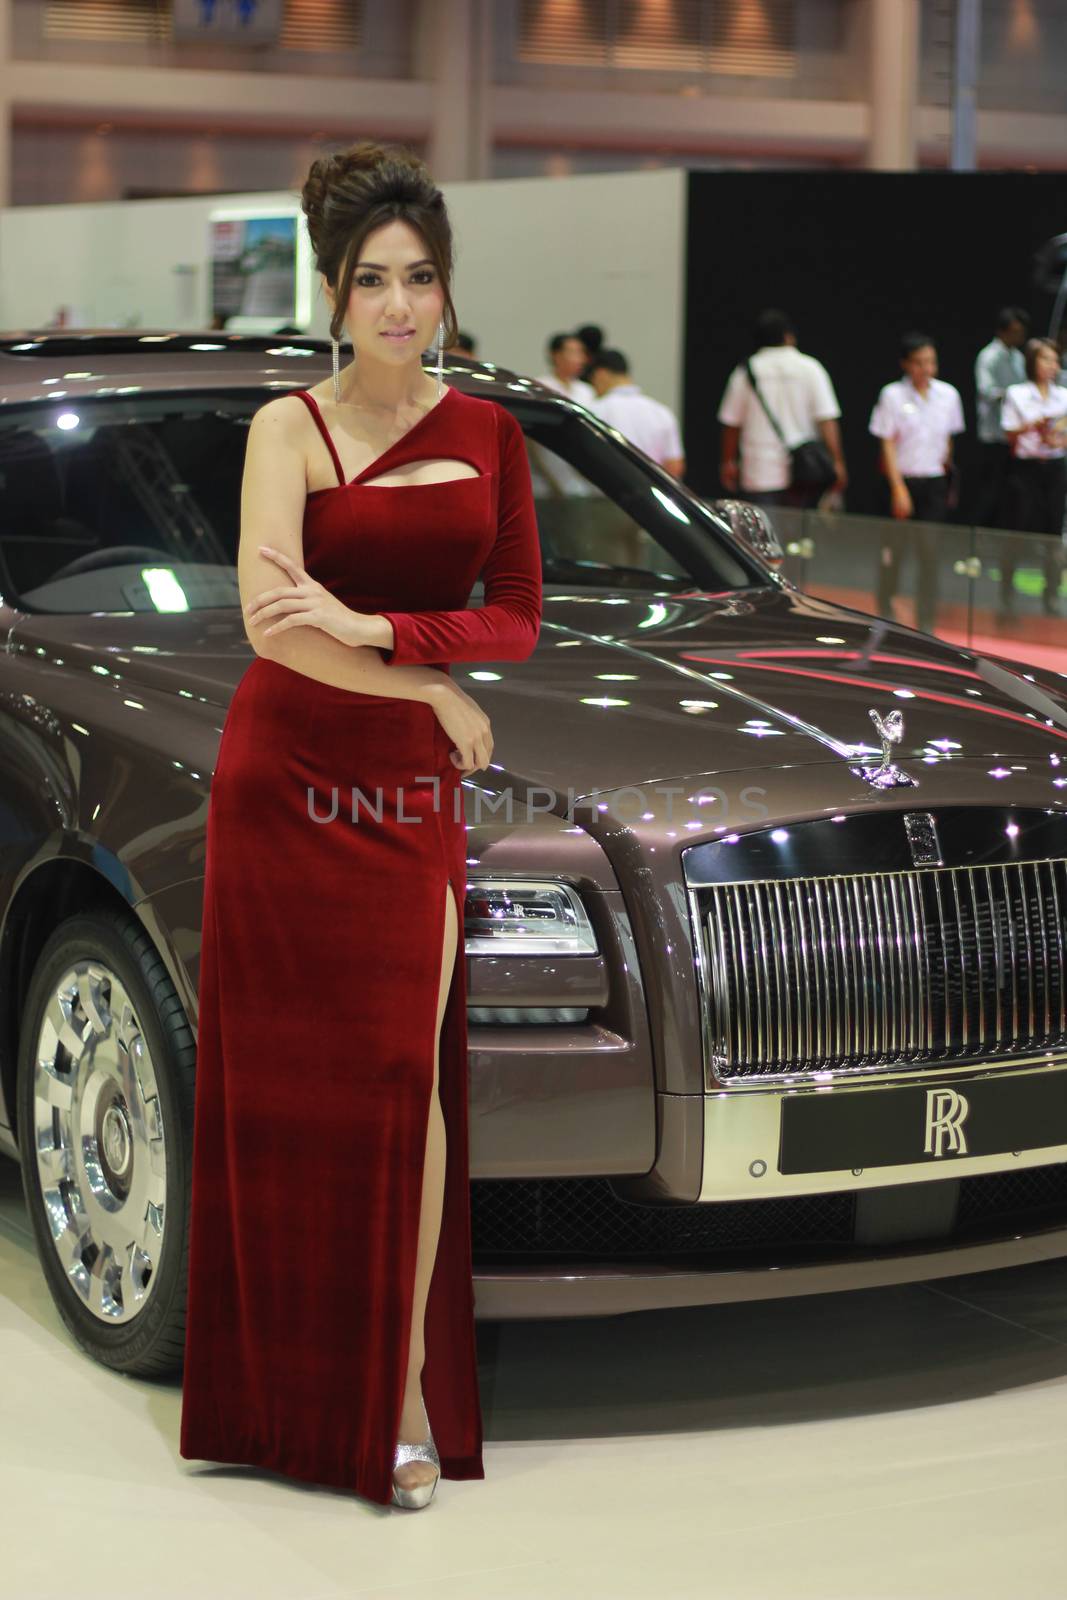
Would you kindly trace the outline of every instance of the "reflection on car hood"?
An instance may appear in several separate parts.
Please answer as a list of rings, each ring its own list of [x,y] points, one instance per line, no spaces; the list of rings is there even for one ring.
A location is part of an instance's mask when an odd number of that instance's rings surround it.
[[[893,755],[903,763],[1013,757],[1067,765],[1067,677],[1012,662],[995,662],[884,621],[776,588],[722,597],[578,592],[546,587],[540,641],[533,656],[522,662],[451,664],[452,676],[478,700],[494,723],[494,763],[528,781],[578,793],[669,777],[877,757],[882,747],[868,711],[902,710],[906,729]],[[224,707],[253,658],[239,613],[219,610],[183,616],[30,617],[18,623],[14,647],[62,654],[67,666],[106,667],[134,681]]]

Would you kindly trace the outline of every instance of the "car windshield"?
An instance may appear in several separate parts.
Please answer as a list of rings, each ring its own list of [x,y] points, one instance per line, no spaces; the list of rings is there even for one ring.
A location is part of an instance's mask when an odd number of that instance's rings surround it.
[[[66,613],[192,610],[240,606],[236,561],[246,437],[251,417],[265,401],[262,389],[138,394],[64,402],[58,400],[5,410],[0,420],[0,595],[26,611]],[[545,588],[720,592],[767,584],[767,576],[752,558],[731,543],[722,524],[700,501],[628,450],[610,430],[577,407],[517,397],[511,408],[524,428],[538,518]]]
[[[723,525],[701,501],[665,472],[650,466],[630,449],[614,430],[577,405],[517,400],[509,406],[523,427],[539,524],[545,584],[665,592],[709,590],[717,593],[767,584],[766,574],[725,537]]]

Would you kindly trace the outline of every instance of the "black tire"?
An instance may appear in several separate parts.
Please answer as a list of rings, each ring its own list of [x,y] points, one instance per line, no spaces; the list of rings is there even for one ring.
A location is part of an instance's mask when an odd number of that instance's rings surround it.
[[[58,1312],[77,1344],[99,1363],[132,1376],[157,1377],[181,1371],[184,1340],[196,1048],[192,1030],[163,962],[134,914],[117,908],[76,915],[57,927],[43,947],[29,985],[20,1025],[17,1092],[23,1186],[39,1259]],[[61,1037],[56,1026],[66,1014],[69,1025]],[[81,963],[83,990],[74,984]]]

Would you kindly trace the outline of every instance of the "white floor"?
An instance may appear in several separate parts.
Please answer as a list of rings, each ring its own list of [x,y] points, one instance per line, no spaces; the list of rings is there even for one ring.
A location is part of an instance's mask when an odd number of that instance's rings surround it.
[[[404,1513],[255,1470],[187,1464],[177,1453],[180,1386],[128,1380],[103,1370],[74,1348],[54,1311],[36,1264],[16,1167],[0,1158],[0,1593],[14,1600],[110,1600],[118,1592],[167,1600],[334,1600],[355,1596],[426,1600],[674,1600],[923,1600],[927,1598],[1061,1600],[1067,1595],[1067,1262],[883,1291],[565,1323],[480,1324],[486,1477],[482,1483],[443,1482],[427,1511]]]

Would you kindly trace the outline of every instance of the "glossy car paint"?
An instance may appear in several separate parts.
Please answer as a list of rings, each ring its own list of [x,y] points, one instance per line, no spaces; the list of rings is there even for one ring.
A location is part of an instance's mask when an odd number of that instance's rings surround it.
[[[1063,817],[1067,752],[1066,680],[1034,669],[989,662],[911,630],[802,596],[768,571],[767,587],[720,596],[547,594],[541,638],[533,656],[469,687],[494,723],[494,766],[465,782],[471,875],[560,877],[578,889],[598,935],[598,955],[563,959],[467,956],[471,1006],[589,1006],[590,1020],[568,1025],[471,1027],[471,1177],[514,1178],[614,1175],[635,1199],[694,1202],[701,1193],[706,1095],[692,937],[680,853],[694,843],[835,814],[879,813],[894,827],[902,811],[958,805],[1027,807]],[[11,1115],[20,909],[46,873],[57,910],[83,883],[132,907],[157,946],[195,1026],[206,802],[225,710],[253,655],[237,609],[173,615],[27,615],[0,607],[3,815],[0,831],[0,1146],[18,1154]],[[894,1281],[1067,1252],[1067,1229],[1037,1236],[939,1252],[907,1248],[832,1265],[795,1263],[784,1250],[780,1271],[701,1273],[640,1266],[488,1273],[477,1280],[481,1315],[587,1312]],[[232,351],[204,357],[97,355],[91,364],[108,385],[139,383],[158,390],[262,388],[263,399],[325,378],[329,362]],[[878,758],[868,709],[904,709],[906,730],[894,758],[920,780],[918,789],[873,790],[851,767]],[[8,355],[0,363],[8,403],[49,396],[43,380],[69,371],[71,357],[35,358],[17,378]],[[514,399],[513,375],[457,364],[447,375],[460,388],[507,403]],[[90,380],[65,380],[68,405],[95,393]],[[508,789],[514,800],[510,820],[482,807]],[[650,480],[677,486],[649,464]],[[624,704],[589,704],[606,693]]]

